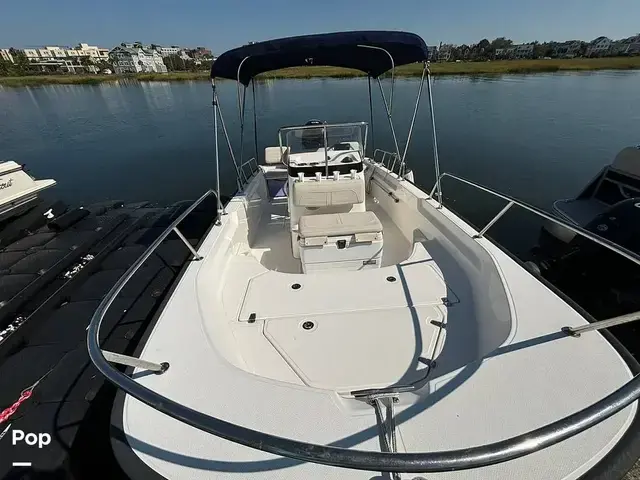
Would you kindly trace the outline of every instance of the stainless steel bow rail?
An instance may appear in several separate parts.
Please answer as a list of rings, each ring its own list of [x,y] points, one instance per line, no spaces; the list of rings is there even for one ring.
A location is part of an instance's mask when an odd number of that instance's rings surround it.
[[[171,224],[118,281],[104,298],[93,316],[89,326],[87,339],[89,355],[96,368],[110,381],[136,399],[169,416],[203,431],[242,445],[297,460],[347,468],[373,471],[419,473],[440,472],[482,467],[518,458],[535,452],[565,440],[598,424],[628,406],[640,397],[640,376],[635,377],[623,386],[606,397],[586,408],[540,428],[495,443],[463,449],[421,453],[372,452],[313,444],[276,436],[230,423],[184,406],[145,387],[110,365],[99,345],[99,334],[100,326],[108,308],[125,285],[158,246],[195,207],[213,191],[208,191]],[[564,226],[640,264],[640,259],[632,253],[624,250],[605,240],[553,217],[533,207],[451,174],[445,174],[495,195]],[[158,371],[164,370],[162,364],[156,364]],[[164,374],[172,374],[170,369]]]
[[[442,179],[446,177],[451,178],[502,199],[508,202],[473,238],[483,238],[487,231],[512,207],[516,205],[545,219],[561,226],[596,243],[601,246],[608,249],[634,263],[640,267],[640,256],[629,250],[586,230],[547,213],[536,207],[494,190],[458,176],[444,172],[437,180],[430,193],[431,199]],[[579,337],[581,333],[602,329],[635,321],[640,320],[640,312],[632,313],[575,327],[564,327],[562,331],[574,337]],[[438,199],[440,207],[442,207],[442,197]]]
[[[178,229],[178,225],[204,200],[210,195],[214,194],[214,190],[208,190],[198,199],[181,213],[147,249],[138,260],[134,262],[103,299],[88,328],[88,343],[90,357],[92,344],[92,326],[99,312],[103,308],[93,339],[95,343],[95,347],[108,369],[112,369],[108,362],[144,369],[158,373],[164,373],[169,367],[168,362],[157,363],[108,351],[101,350],[99,343],[99,325],[106,311],[123,287],[171,232],[175,233],[187,247],[196,261],[200,261],[203,257],[199,255],[191,244]]]

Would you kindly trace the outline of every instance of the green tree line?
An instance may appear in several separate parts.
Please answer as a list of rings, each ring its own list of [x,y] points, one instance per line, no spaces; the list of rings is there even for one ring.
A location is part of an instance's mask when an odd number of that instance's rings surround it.
[[[193,72],[210,70],[212,62],[211,60],[203,60],[198,63],[192,59],[184,59],[178,55],[170,55],[162,59],[168,71],[186,71]]]

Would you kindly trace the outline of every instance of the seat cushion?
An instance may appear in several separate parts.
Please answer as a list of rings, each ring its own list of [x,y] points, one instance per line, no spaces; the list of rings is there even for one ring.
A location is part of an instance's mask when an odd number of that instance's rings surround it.
[[[337,181],[331,179],[319,181],[312,180],[300,182],[296,181],[293,185],[293,204],[297,206],[308,207],[320,207],[355,204],[364,202],[365,194],[364,180],[360,178],[354,179],[341,179]]]
[[[300,217],[299,224],[299,233],[302,238],[314,237],[323,237],[382,232],[382,224],[373,212],[365,211],[367,212],[360,212],[329,214],[307,215]]]

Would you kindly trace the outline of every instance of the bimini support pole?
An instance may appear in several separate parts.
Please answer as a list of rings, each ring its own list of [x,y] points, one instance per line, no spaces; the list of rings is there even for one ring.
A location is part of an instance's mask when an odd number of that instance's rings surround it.
[[[226,127],[224,120],[223,114],[221,110],[217,94],[214,89],[214,99],[217,111],[226,141],[229,152],[236,171],[236,182],[239,191],[242,187],[243,181],[241,177],[243,175],[237,163],[236,159]]]
[[[244,176],[244,123],[245,111],[246,89],[245,85],[242,92],[242,100],[239,113],[240,115],[240,168]]]
[[[243,184],[247,182],[248,178],[244,172],[244,116],[245,110],[246,90],[246,86],[240,82],[240,75],[243,64],[251,57],[247,56],[240,63],[237,70],[237,87],[238,105],[240,121],[240,169],[243,179],[241,183]],[[241,84],[243,88],[241,93]]]
[[[258,145],[257,122],[256,101],[255,86],[255,82],[252,77],[252,85],[253,107],[253,118],[254,124],[253,122],[254,132],[254,144],[256,164],[258,161]]]
[[[379,78],[376,78],[380,91],[383,101],[387,115],[391,131],[394,142],[396,154],[398,159],[402,158],[400,154],[400,150],[398,144],[397,138],[394,127],[390,109],[387,102],[382,85]],[[403,178],[399,177],[400,181]]]
[[[219,156],[218,133],[217,123],[218,113],[218,105],[216,91],[215,80],[211,78],[212,92],[213,120],[215,155],[216,181],[216,191],[217,213],[216,224],[220,226],[221,222],[220,215],[226,215],[226,212],[221,200],[220,181]]]
[[[427,70],[427,63],[425,62],[423,69],[416,102],[409,130],[407,139],[401,161],[399,169],[399,176],[404,179],[405,171],[405,165],[406,157],[410,142],[412,137],[412,133],[416,118],[418,110],[424,83],[425,77]]]
[[[432,129],[433,145],[434,164],[436,180],[436,186],[439,204],[438,208],[442,208],[442,204],[443,200],[442,196],[441,181],[439,162],[435,117],[432,92],[431,74],[428,61],[426,64],[427,82],[427,87],[430,109],[430,113]]]
[[[395,63],[393,57],[389,52],[389,51],[381,47],[370,45],[357,45],[361,48],[366,48],[374,50],[378,50],[384,52],[389,57],[391,65],[391,85],[389,103],[388,108],[390,112],[392,112],[394,92],[395,80]]]
[[[372,146],[371,150],[372,154],[372,158],[375,151],[375,142],[374,121],[373,108],[372,99],[371,80],[371,76],[369,75],[367,76],[368,82],[368,89],[369,101],[370,115],[371,137],[371,142]]]

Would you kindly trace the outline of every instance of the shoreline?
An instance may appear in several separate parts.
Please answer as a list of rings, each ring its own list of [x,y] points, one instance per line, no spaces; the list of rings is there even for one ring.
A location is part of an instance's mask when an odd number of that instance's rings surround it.
[[[506,60],[482,62],[451,62],[431,64],[432,76],[459,75],[494,75],[527,74],[578,71],[619,70],[640,70],[640,57],[612,57],[610,58],[591,58],[532,60]],[[165,74],[154,73],[121,75],[37,75],[18,77],[0,77],[0,86],[13,87],[52,85],[94,85],[111,82],[196,81],[206,81],[210,77],[207,71],[201,72],[172,72]],[[258,75],[257,79],[299,79],[322,78],[346,78],[365,77],[364,73],[356,70],[334,67],[294,67]],[[422,64],[412,64],[398,67],[395,72],[396,78],[409,77],[419,77],[422,72]]]

